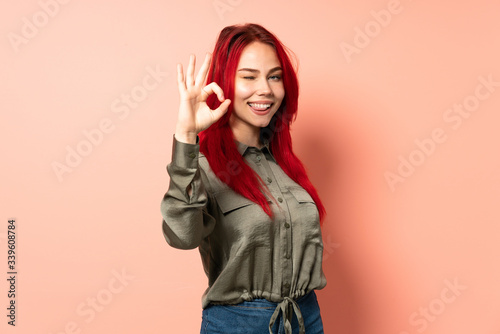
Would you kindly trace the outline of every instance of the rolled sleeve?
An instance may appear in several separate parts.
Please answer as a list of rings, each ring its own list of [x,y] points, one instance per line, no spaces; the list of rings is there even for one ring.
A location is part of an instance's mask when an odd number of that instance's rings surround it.
[[[167,170],[170,177],[170,183],[169,188],[164,197],[161,204],[161,209],[163,217],[162,227],[164,236],[168,244],[175,248],[184,249],[192,249],[198,247],[204,238],[212,232],[215,220],[206,210],[208,199],[198,162],[199,156],[199,144],[190,144],[180,142],[173,138],[172,162],[167,166]]]
[[[185,143],[177,141],[174,136],[173,142],[172,153],[172,163],[179,167],[189,169],[193,169],[198,168],[199,147],[199,143],[193,144]]]

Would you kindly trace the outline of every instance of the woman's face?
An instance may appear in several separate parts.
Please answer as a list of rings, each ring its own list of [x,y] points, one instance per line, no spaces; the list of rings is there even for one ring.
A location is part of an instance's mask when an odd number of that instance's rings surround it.
[[[260,42],[252,42],[243,49],[236,71],[233,104],[233,112],[230,118],[230,124],[237,140],[242,140],[239,138],[248,138],[259,134],[260,128],[268,125],[271,119],[278,109],[284,97],[285,93],[282,77],[282,71],[280,63],[273,47],[267,44]]]

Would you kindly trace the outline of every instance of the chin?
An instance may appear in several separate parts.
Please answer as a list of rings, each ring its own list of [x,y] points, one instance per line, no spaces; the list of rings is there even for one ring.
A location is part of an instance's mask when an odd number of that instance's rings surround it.
[[[254,122],[254,126],[262,128],[266,127],[270,124],[271,118],[269,118],[269,119],[257,121],[258,122]]]

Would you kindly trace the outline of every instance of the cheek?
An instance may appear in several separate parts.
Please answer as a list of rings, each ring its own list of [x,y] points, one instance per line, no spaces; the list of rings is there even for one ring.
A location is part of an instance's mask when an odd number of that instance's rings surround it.
[[[282,103],[285,95],[285,92],[284,87],[281,86],[281,87],[275,90],[274,92],[275,98],[280,100],[280,104]]]
[[[284,95],[285,97],[285,92],[283,83],[281,81],[280,83],[276,83],[276,84],[273,88],[273,92],[276,98],[279,99],[283,99]]]
[[[247,99],[251,97],[253,93],[252,89],[248,86],[240,84],[235,87],[235,98],[238,99],[242,100]]]

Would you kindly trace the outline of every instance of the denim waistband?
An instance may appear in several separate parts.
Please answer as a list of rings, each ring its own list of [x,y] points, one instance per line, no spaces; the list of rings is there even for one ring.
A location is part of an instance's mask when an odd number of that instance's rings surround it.
[[[282,302],[272,302],[264,298],[255,298],[249,301],[243,301],[235,305],[236,306],[242,307],[259,308],[277,308],[275,307],[281,303]],[[314,292],[314,290],[313,290],[294,300],[297,302],[299,302],[303,299],[307,298],[310,294]],[[218,304],[213,304],[216,305]]]
[[[302,300],[310,297],[314,290],[313,290],[295,300],[290,297],[284,297],[281,302],[272,302],[262,298],[256,298],[250,301],[244,301],[233,306],[244,308],[246,307],[253,308],[274,309],[274,310],[269,323],[269,333],[273,334],[272,329],[281,312],[283,320],[283,325],[285,330],[285,334],[292,334],[292,328],[291,321],[294,313],[298,321],[299,327],[299,334],[305,334],[305,326],[303,317],[299,305]]]

